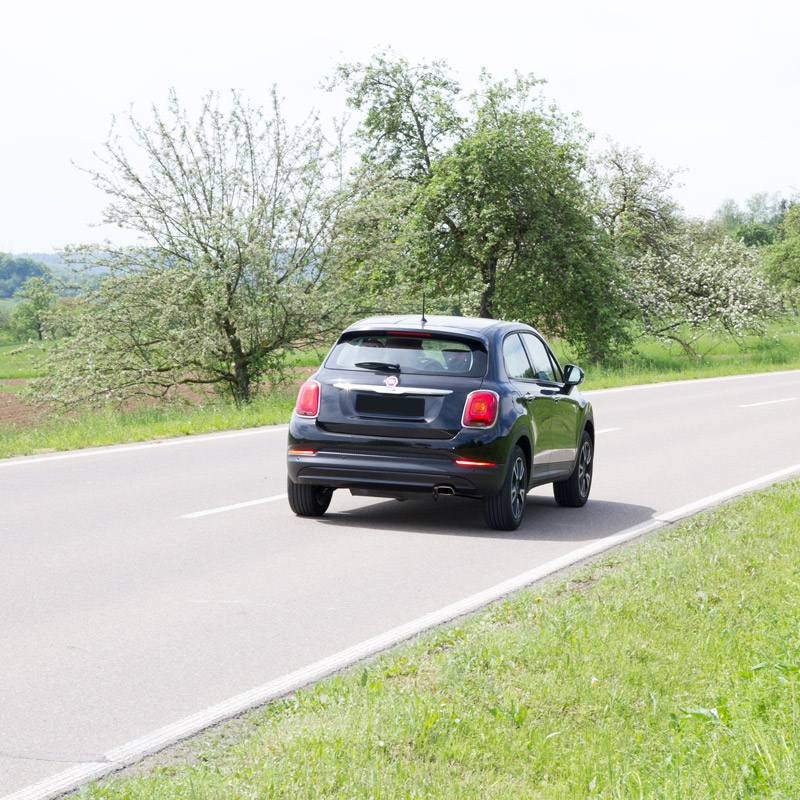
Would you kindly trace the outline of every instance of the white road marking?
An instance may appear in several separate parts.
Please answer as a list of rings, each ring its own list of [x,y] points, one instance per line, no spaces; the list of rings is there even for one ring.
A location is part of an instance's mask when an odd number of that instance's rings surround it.
[[[800,375],[800,370],[782,370],[757,373],[747,373],[734,375],[705,378],[669,381],[645,384],[639,384],[601,389],[586,390],[581,392],[584,396],[590,396],[594,394],[636,391],[684,385],[686,386],[701,383],[731,381],[774,376],[783,376],[792,374]]]
[[[596,541],[495,586],[386,632],[287,675],[234,697],[103,754],[104,761],[81,764],[6,796],[0,800],[48,800],[138,761],[149,755],[218,723],[292,692],[381,652],[424,631],[479,609],[554,573],[717,503],[771,484],[780,479],[800,474],[800,464],[796,464],[710,496],[669,512],[662,513],[636,526]]]
[[[740,405],[739,408],[749,408],[780,403],[788,402],[798,400],[794,397],[780,399]]]
[[[184,514],[179,517],[182,519],[193,519],[215,514],[225,512],[287,498],[287,493],[279,495],[238,503],[201,511]],[[623,428],[608,428],[596,431],[597,435],[621,430]]]
[[[192,519],[243,508],[253,506],[287,498],[287,493],[263,498],[215,508],[181,515],[180,519]]]
[[[277,432],[284,432],[288,430],[288,425],[280,426],[267,426],[259,428],[242,430],[228,433],[199,434],[147,443],[89,448],[81,450],[45,456],[24,456],[0,460],[0,467],[7,467],[109,454],[113,454],[192,443],[205,442],[210,440],[235,438]]]
[[[45,456],[25,456],[0,459],[0,468],[75,458],[124,452],[160,447],[173,446],[186,443],[194,443],[214,438],[222,439],[276,432],[283,432],[289,429],[287,425],[278,425],[225,433],[198,434],[155,442],[105,447],[98,447]],[[800,370],[782,370],[769,372],[742,374],[738,375],[634,385],[604,389],[587,390],[581,393],[588,396],[598,393],[626,392],[707,382],[715,382],[772,376],[780,376],[792,374],[800,374]]]

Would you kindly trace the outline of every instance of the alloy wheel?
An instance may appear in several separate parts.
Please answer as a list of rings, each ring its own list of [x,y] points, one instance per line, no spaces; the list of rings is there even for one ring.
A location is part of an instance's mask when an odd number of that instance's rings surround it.
[[[511,481],[511,509],[514,520],[519,520],[522,516],[525,502],[526,488],[525,464],[521,457],[517,457],[514,463]]]
[[[592,449],[590,441],[585,440],[582,445],[579,459],[578,472],[578,484],[580,493],[585,498],[588,494],[590,489],[592,477]]]

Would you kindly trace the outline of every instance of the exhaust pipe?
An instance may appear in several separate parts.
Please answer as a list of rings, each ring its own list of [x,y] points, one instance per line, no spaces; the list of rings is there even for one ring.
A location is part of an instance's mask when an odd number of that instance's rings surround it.
[[[452,485],[435,485],[433,489],[433,497],[435,501],[438,497],[438,495],[455,495],[455,491]]]

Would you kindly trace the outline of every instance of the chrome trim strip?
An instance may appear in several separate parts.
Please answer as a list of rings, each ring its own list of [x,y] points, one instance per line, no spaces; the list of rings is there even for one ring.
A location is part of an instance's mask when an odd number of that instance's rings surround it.
[[[444,396],[452,394],[452,390],[424,388],[420,387],[399,386],[391,387],[380,385],[356,384],[344,381],[335,381],[332,386],[344,391],[365,391],[383,394],[398,395],[408,394],[434,396]]]

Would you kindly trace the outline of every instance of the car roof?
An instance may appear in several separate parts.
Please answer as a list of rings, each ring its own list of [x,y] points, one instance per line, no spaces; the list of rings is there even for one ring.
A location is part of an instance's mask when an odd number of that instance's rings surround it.
[[[454,316],[426,315],[424,322],[421,315],[398,315],[374,316],[360,320],[347,328],[347,332],[392,328],[396,327],[408,331],[452,333],[472,335],[481,338],[486,338],[492,329],[508,328],[533,330],[528,325],[487,318]]]

